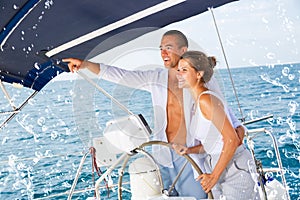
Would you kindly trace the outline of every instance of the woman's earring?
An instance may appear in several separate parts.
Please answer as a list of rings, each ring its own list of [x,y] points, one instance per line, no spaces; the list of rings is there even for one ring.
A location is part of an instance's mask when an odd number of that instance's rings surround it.
[[[198,83],[202,82],[203,77],[204,73],[205,72],[201,71],[199,73],[198,71],[197,80]]]

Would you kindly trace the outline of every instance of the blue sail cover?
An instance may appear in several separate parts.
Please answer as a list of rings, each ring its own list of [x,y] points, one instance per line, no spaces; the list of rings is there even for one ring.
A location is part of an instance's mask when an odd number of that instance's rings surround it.
[[[146,33],[165,26],[171,23],[183,20],[206,11],[210,7],[217,7],[233,1],[234,0],[170,0],[166,1],[158,0],[111,0],[105,1],[93,0],[0,0],[0,41],[1,45],[0,54],[0,77],[2,81],[10,83],[18,83],[37,91],[41,90],[52,78],[65,71],[68,71],[67,67],[56,64],[53,60],[60,59],[66,57],[75,57],[84,59],[88,59],[105,51],[134,39]],[[68,42],[92,32],[104,28],[103,34],[99,34],[77,44],[58,51],[46,56],[44,54]],[[91,53],[92,49],[103,41],[124,31],[145,27],[153,27],[146,29],[140,29],[129,34],[102,44],[100,50],[98,47],[97,52]],[[158,10],[145,14],[143,13],[151,8],[154,8]],[[163,4],[173,4],[169,6],[163,8]],[[141,16],[136,16],[135,13],[141,13]],[[136,17],[132,21],[130,16]]]

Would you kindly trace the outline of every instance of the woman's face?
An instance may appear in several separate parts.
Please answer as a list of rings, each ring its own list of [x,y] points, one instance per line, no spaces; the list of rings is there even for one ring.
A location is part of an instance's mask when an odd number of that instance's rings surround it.
[[[196,71],[185,59],[181,59],[178,64],[178,74],[177,72],[178,86],[180,88],[192,88],[196,86],[197,86],[199,77],[199,72]]]

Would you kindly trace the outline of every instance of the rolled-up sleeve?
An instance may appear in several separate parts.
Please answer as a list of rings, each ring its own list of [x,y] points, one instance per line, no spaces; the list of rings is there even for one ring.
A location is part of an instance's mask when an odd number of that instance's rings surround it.
[[[159,69],[143,71],[141,70],[132,71],[112,66],[106,65],[101,63],[100,66],[101,69],[99,75],[102,79],[122,85],[133,88],[135,88],[149,91],[149,87],[150,88],[152,84],[157,84],[159,81],[159,71],[163,70],[164,69]]]

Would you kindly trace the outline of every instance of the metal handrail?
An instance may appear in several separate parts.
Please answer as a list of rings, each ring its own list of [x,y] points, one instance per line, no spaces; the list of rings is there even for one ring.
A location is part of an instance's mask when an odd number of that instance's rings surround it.
[[[276,172],[280,172],[281,181],[285,190],[285,195],[287,200],[291,200],[288,192],[288,188],[284,174],[284,171],[281,159],[277,142],[272,132],[267,130],[264,128],[258,128],[256,129],[248,129],[247,134],[246,132],[247,143],[250,150],[252,156],[255,162],[257,168],[257,172],[258,172],[260,176],[259,180],[262,191],[264,196],[264,199],[268,199],[266,191],[266,187],[265,189],[264,184],[263,178],[264,179],[265,172],[276,171]],[[273,146],[275,151],[278,167],[279,168],[270,168],[264,169],[260,160],[256,159],[254,151],[254,147],[252,144],[253,137],[249,135],[256,134],[257,133],[264,133],[268,135],[272,138]],[[259,119],[262,120],[262,119],[263,118]]]

